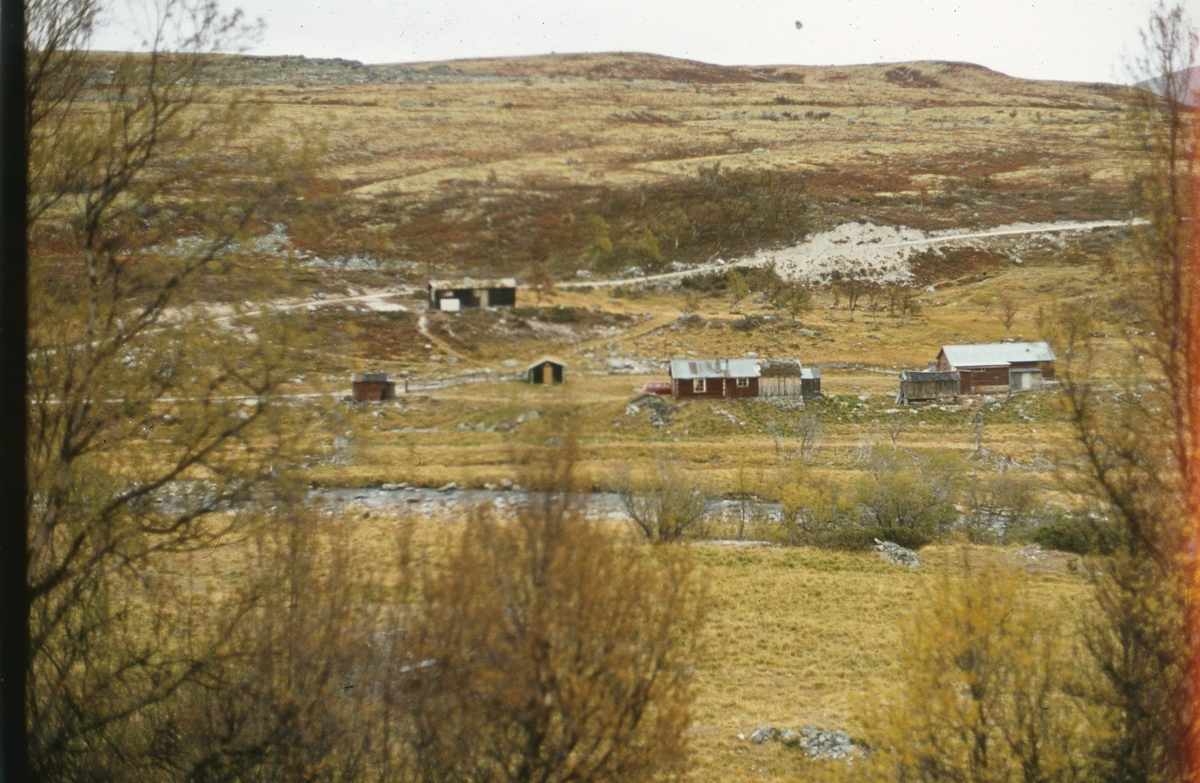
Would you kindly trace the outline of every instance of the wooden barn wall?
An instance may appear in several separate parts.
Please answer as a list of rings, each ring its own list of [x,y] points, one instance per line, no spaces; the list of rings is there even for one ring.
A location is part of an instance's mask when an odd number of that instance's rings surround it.
[[[756,397],[760,396],[760,379],[756,378],[750,378],[747,386],[743,387],[737,387],[737,379],[730,378],[724,379],[725,387],[725,396],[729,398],[737,398]]]
[[[750,378],[748,386],[739,388],[736,384],[736,379],[730,378],[708,378],[706,382],[705,392],[695,393],[692,379],[673,379],[672,384],[673,395],[677,398],[684,399],[715,399],[753,397],[759,396],[759,379]]]
[[[1040,369],[1043,380],[1054,380],[1054,373],[1055,363],[1051,361],[1047,362],[1015,362],[1010,366],[1014,369]]]
[[[766,397],[786,397],[803,395],[803,380],[798,377],[768,377],[759,379],[759,396]]]
[[[386,400],[395,398],[395,382],[358,382],[352,384],[352,398],[357,402]]]
[[[962,393],[966,394],[993,391],[1006,391],[1009,387],[1009,370],[1008,366],[965,369],[960,369],[960,384]]]
[[[957,396],[959,392],[958,385],[953,381],[904,381],[902,387],[901,398],[907,400],[928,400],[950,398]]]

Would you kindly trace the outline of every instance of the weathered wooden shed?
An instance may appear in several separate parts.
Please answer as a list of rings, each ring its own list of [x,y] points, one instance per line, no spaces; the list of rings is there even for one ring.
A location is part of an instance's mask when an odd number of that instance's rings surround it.
[[[468,277],[455,280],[432,280],[428,283],[429,301],[429,309],[453,311],[469,308],[511,307],[515,306],[517,284],[515,279],[507,278],[491,280],[473,279]]]
[[[752,397],[759,397],[759,371],[757,363],[752,359],[674,360],[670,362],[671,394],[677,399],[703,398],[718,399]]]
[[[899,386],[896,396],[896,404],[906,404],[910,402],[956,399],[959,394],[960,374],[955,371],[944,372],[928,371],[903,371],[899,377]]]
[[[525,377],[527,382],[536,384],[549,383],[563,383],[566,363],[560,359],[554,357],[546,356],[529,365],[525,370]]]
[[[352,376],[352,399],[357,402],[381,401],[395,398],[395,383],[388,380],[388,373],[380,372],[357,373]]]
[[[803,397],[803,369],[800,361],[793,359],[764,359],[757,362],[759,369],[759,397]]]
[[[1012,391],[1035,390],[1042,388],[1044,381],[1053,380],[1056,356],[1047,342],[1019,343],[1004,343],[943,346],[937,358],[937,370],[943,372],[958,371],[960,376],[960,393],[1006,393]]]

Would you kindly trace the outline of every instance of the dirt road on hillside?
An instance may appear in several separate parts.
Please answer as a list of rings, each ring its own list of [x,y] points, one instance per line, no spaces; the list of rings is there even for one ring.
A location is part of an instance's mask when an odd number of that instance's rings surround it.
[[[590,289],[682,279],[691,276],[721,272],[730,268],[763,266],[773,263],[781,277],[792,282],[816,283],[827,282],[834,271],[856,270],[862,274],[882,282],[905,282],[911,278],[908,261],[913,253],[938,245],[979,244],[998,238],[1030,235],[1081,232],[1107,228],[1122,228],[1141,223],[1141,221],[1100,221],[1005,225],[982,231],[966,231],[959,229],[929,233],[905,227],[878,226],[870,223],[847,223],[830,230],[813,235],[800,244],[781,249],[760,251],[753,255],[730,261],[719,261],[687,270],[626,279],[559,283],[558,287],[565,289]]]

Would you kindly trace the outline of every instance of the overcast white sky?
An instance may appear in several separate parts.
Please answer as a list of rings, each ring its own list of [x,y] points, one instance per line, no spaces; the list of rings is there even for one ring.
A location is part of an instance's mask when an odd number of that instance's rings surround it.
[[[1138,36],[1156,3],[1152,0],[427,0],[226,0],[225,6],[242,8],[249,18],[262,18],[267,29],[252,53],[268,55],[299,54],[311,57],[341,57],[371,64],[569,52],[630,51],[647,52],[723,64],[848,64],[932,59],[969,61],[1018,77],[1087,81],[1128,81],[1125,63],[1142,51]],[[115,22],[97,36],[97,49],[135,48],[137,42]],[[1185,1],[1191,20],[1200,19],[1200,0]]]

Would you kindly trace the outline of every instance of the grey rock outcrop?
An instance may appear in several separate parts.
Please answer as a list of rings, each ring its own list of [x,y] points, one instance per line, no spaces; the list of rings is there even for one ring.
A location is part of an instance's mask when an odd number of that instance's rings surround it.
[[[849,759],[863,755],[862,749],[855,745],[847,733],[840,730],[827,731],[812,725],[806,725],[798,731],[791,729],[781,730],[770,726],[760,726],[749,736],[749,742],[758,745],[777,738],[784,746],[795,747],[803,751],[811,759],[825,759],[836,760]]]
[[[918,570],[920,566],[916,553],[895,543],[882,541],[875,539],[875,551],[894,565],[906,566]]]
[[[825,731],[810,724],[800,729],[799,736],[795,739],[794,744],[804,751],[812,759],[830,759],[835,760],[851,758],[861,752],[853,742],[847,733],[841,730]]]
[[[750,736],[749,741],[755,744],[760,744],[769,740],[774,739],[780,736],[779,730],[774,727],[763,726],[756,729]]]
[[[656,394],[642,394],[630,401],[626,408],[626,415],[635,416],[642,410],[649,410],[650,414],[649,421],[654,426],[664,426],[670,424],[672,415],[676,409],[660,396]]]

